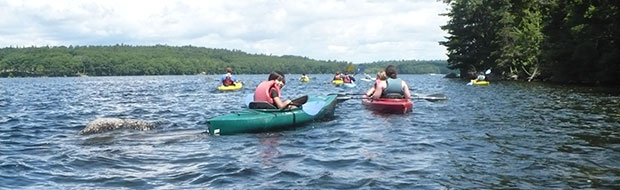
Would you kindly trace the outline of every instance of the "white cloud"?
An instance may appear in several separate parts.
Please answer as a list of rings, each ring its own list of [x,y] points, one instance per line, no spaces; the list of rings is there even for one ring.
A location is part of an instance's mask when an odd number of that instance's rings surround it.
[[[251,53],[259,53],[279,55],[299,55],[317,59],[359,62],[400,59],[445,59],[445,48],[437,43],[447,34],[438,27],[445,24],[448,18],[437,15],[446,11],[447,5],[435,0],[405,1],[359,1],[355,0],[333,1],[316,1],[312,0],[292,1],[266,1],[262,0],[244,1],[165,1],[161,0],[153,1],[71,1],[67,0],[53,1],[0,1],[0,32],[0,47],[15,46],[76,45],[108,45],[113,44],[152,45],[157,44],[180,45],[191,45],[218,48],[238,49]]]

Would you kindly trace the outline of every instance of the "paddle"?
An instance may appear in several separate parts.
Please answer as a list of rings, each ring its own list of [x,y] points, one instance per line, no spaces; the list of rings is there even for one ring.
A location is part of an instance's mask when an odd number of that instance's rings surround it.
[[[377,78],[373,78],[369,75],[365,73],[364,74],[365,78],[360,79],[367,82],[375,81],[376,79]]]
[[[283,111],[289,107],[289,105],[301,106],[302,111],[311,116],[313,116],[317,114],[321,111],[325,104],[325,102],[323,101],[316,101],[308,102],[308,96],[306,95],[301,97],[300,97],[293,100],[289,104],[279,110]]]
[[[307,114],[313,116],[317,114],[321,111],[325,104],[325,102],[321,101],[314,101],[308,102],[308,96],[306,95],[301,97],[300,97],[293,100],[283,108],[282,108],[278,110],[283,111],[287,109],[289,105],[293,105],[300,106],[302,110],[303,111]],[[254,101],[254,99],[253,94],[250,94],[246,95],[244,103],[249,108],[250,103]]]
[[[300,106],[306,103],[308,99],[308,96],[307,95],[291,100],[291,102],[283,107],[283,108],[279,109],[282,111],[289,107],[290,105],[299,106]]]
[[[357,71],[354,75],[354,76],[360,73],[363,73],[365,70],[365,66],[361,65],[363,66],[358,67]]]
[[[424,96],[422,94],[422,96],[418,94],[413,94],[415,95],[409,98],[415,100],[418,99],[423,99],[432,102],[445,100],[449,99],[443,94],[439,93],[435,94],[432,94]],[[371,99],[371,97],[353,97],[345,95],[342,95],[341,97],[340,93],[337,98],[337,100],[359,99]]]

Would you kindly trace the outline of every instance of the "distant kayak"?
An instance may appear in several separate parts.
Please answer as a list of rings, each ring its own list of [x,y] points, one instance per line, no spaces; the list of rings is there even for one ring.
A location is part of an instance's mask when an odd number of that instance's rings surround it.
[[[473,79],[475,80],[471,80],[471,84],[478,85],[489,85],[489,81],[480,81]]]
[[[333,80],[332,83],[333,84],[337,86],[342,85],[344,83],[343,80]]]
[[[299,81],[304,82],[308,82],[311,80],[307,77],[303,77],[299,79],[301,80]]]
[[[321,119],[327,117],[333,117],[336,104],[336,95],[331,95],[327,96],[309,96],[307,104],[319,102],[322,106],[318,112],[313,115],[307,113],[302,109],[299,108],[282,110],[278,109],[248,109],[238,112],[215,117],[208,120],[208,130],[211,135],[226,135],[240,133],[251,133],[271,131],[277,131],[292,128],[298,125]]]
[[[220,85],[220,86],[216,88],[221,91],[233,91],[240,90],[243,86],[244,85],[240,82],[236,82],[238,83],[235,83],[235,85],[226,86]]]
[[[413,102],[412,102],[408,99],[389,99],[385,98],[375,99],[369,99],[369,98],[365,96],[362,100],[362,104],[366,106],[368,109],[380,112],[387,113],[398,113],[402,114],[404,113],[411,112],[413,107]]]
[[[357,86],[356,85],[353,81],[352,83],[344,83],[344,86],[349,88],[353,88]]]

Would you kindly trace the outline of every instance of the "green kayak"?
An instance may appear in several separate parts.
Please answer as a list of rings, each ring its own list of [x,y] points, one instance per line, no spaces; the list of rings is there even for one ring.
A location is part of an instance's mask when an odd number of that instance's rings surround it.
[[[333,117],[337,101],[336,100],[336,95],[330,95],[326,96],[309,96],[307,102],[300,108],[280,110],[278,109],[248,109],[234,113],[218,116],[208,120],[208,132],[213,135],[226,135],[240,133],[252,133],[270,131],[277,131],[292,128],[298,125],[329,117]],[[308,111],[311,106],[315,106],[316,111]],[[316,106],[318,102],[319,107]]]

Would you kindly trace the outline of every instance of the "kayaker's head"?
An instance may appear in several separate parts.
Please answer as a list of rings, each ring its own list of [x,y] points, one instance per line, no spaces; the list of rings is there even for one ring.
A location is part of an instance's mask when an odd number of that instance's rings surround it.
[[[386,72],[385,71],[381,71],[377,73],[377,77],[376,78],[380,80],[386,80],[387,78]]]
[[[285,80],[284,73],[283,73],[280,71],[272,71],[269,76],[268,80],[275,80],[277,85],[281,88],[285,85]]]
[[[395,66],[391,65],[388,65],[385,70],[386,76],[390,78],[396,79],[397,78],[397,74],[398,74]]]
[[[228,67],[226,69],[226,73],[232,73],[232,68]]]

